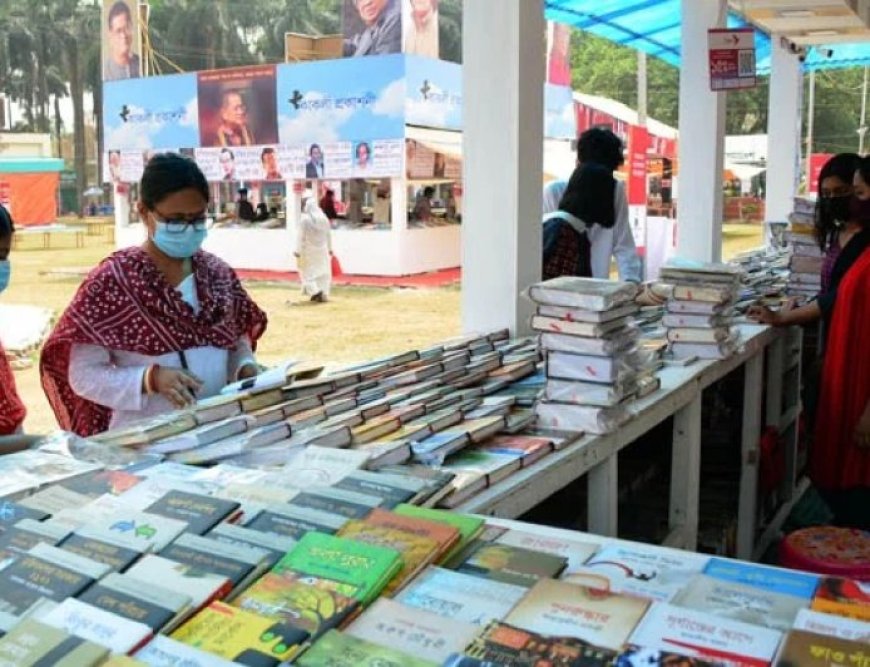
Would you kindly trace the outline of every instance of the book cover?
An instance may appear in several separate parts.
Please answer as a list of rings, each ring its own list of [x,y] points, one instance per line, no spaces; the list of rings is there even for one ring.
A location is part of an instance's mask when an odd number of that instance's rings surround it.
[[[126,543],[123,539],[113,539],[113,535],[99,536],[92,536],[85,530],[84,532],[71,534],[58,545],[62,549],[107,565],[113,570],[121,573],[142,556],[144,551],[139,545]]]
[[[191,599],[154,583],[148,584],[129,577],[113,573],[91,586],[76,598],[83,602],[116,615],[146,626],[155,632],[165,629],[190,607]]]
[[[33,510],[51,515],[54,515],[65,509],[82,507],[88,504],[91,500],[89,496],[69,490],[59,485],[53,485],[19,501],[20,505]]]
[[[411,444],[414,459],[423,463],[437,464],[441,463],[451,454],[461,449],[470,443],[470,437],[465,430],[458,426],[454,428],[450,428],[432,434],[424,439]],[[462,413],[457,413],[461,421]]]
[[[39,622],[64,631],[82,639],[104,647],[113,653],[127,654],[139,649],[152,635],[152,629],[145,624],[128,619],[74,598],[68,598],[47,613],[40,615]]]
[[[577,322],[585,322],[594,323],[611,322],[615,320],[621,320],[637,312],[639,308],[635,303],[627,303],[626,304],[604,311],[599,312],[580,309],[555,306],[540,305],[537,310],[538,314],[542,316]]]
[[[389,507],[411,500],[425,487],[425,483],[420,480],[383,473],[377,473],[366,471],[359,471],[344,477],[333,484],[335,488],[366,494],[382,498]]]
[[[151,667],[231,667],[238,664],[163,635],[158,635],[134,655],[136,658]]]
[[[239,503],[219,498],[175,490],[169,492],[162,498],[147,508],[146,512],[187,523],[186,531],[201,535],[206,533],[218,523],[232,516],[240,507]]]
[[[352,596],[356,593],[354,587],[329,579],[285,571],[280,574],[268,573],[240,595],[234,603],[237,607],[268,617],[277,618],[307,632],[314,640],[330,629],[338,627],[359,610],[360,602]]]
[[[45,558],[25,553],[3,570],[3,580],[0,584],[0,611],[19,616],[27,612],[32,606],[43,598],[59,602],[69,597],[75,597],[89,586],[98,578],[81,573],[75,568],[61,566]]]
[[[287,553],[295,547],[297,541],[287,536],[272,533],[256,531],[246,527],[242,527],[231,524],[221,523],[207,534],[208,537],[227,544],[238,546],[252,546],[263,550],[268,553],[267,567],[271,568]]]
[[[12,667],[33,667],[50,665],[56,667],[95,667],[102,664],[110,652],[107,648],[72,635],[64,631],[33,619],[25,619],[0,640],[0,664]]]
[[[73,479],[60,482],[60,486],[74,492],[89,496],[91,498],[97,498],[104,494],[119,495],[129,490],[142,481],[143,477],[121,470],[100,470]]]
[[[620,653],[615,662],[616,667],[720,667],[721,663],[688,656],[677,652],[629,645]]]
[[[491,486],[505,479],[522,467],[522,457],[518,455],[476,447],[471,447],[449,457],[439,468],[458,476],[465,472],[484,477],[485,486]]]
[[[731,328],[727,326],[719,326],[721,327],[703,328],[672,328],[667,331],[667,339],[671,342],[694,343],[720,343],[729,339],[732,334]]]
[[[649,607],[649,601],[640,598],[612,593],[566,582],[549,579],[540,579],[504,619],[506,623],[541,634],[573,637],[616,651],[621,648]]]
[[[629,643],[651,649],[672,651],[717,663],[734,664],[744,667],[767,667],[773,659],[783,634],[777,631],[719,617],[695,610],[689,610],[663,603],[654,603],[631,635]]]
[[[37,521],[42,521],[48,517],[49,513],[7,500],[2,500],[0,503],[0,536],[7,529],[22,519],[28,518]]]
[[[395,576],[391,578],[383,590],[384,596],[391,596],[419,572],[424,567],[434,560],[439,553],[440,545],[434,539],[362,521],[351,520],[337,533],[341,537],[390,549],[400,553],[402,566]]]
[[[795,596],[808,600],[812,599],[820,582],[818,575],[725,559],[713,557],[704,568],[703,574],[718,579],[751,586],[772,592]]]
[[[295,663],[301,667],[382,667],[386,665],[393,665],[405,667],[438,667],[438,663],[425,660],[342,633],[336,630],[330,630],[299,658]]]
[[[65,535],[65,530],[57,531],[47,530],[38,528],[43,525],[30,519],[23,519],[15,525],[6,530],[0,537],[0,570],[38,544],[56,545]],[[28,525],[29,521],[36,525],[31,528]]]
[[[368,456],[364,451],[341,449],[313,446],[308,446],[303,449],[289,462],[284,467],[290,484],[298,488],[307,488],[317,486],[327,486],[333,484],[347,475],[365,466]]]
[[[764,590],[750,586],[728,582],[703,575],[697,575],[672,600],[673,604],[683,607],[708,612],[724,618],[730,618],[757,625],[787,631],[792,625],[799,610],[809,605],[809,601],[803,598]]]
[[[868,646],[866,641],[850,640],[813,633],[801,630],[792,630],[786,637],[775,664],[779,667],[841,667],[847,665],[858,665],[863,666],[870,663],[867,652]]]
[[[529,297],[537,304],[597,311],[604,311],[631,301],[634,297],[632,289],[636,290],[631,284],[599,279],[563,276],[532,285],[529,289]]]
[[[484,525],[483,519],[447,511],[402,504],[393,509],[394,512],[401,515],[443,523],[454,527],[460,531],[460,539],[451,551],[438,562],[443,562],[448,560],[461,550],[480,533]]]
[[[564,558],[567,562],[566,568],[561,575],[561,579],[569,579],[571,572],[580,567],[594,554],[599,550],[599,544],[566,538],[541,535],[528,531],[510,529],[495,539],[496,543],[549,554]]]
[[[603,667],[613,665],[617,656],[616,652],[592,645],[576,638],[567,636],[547,636],[525,630],[503,622],[494,621],[467,647],[463,656],[457,655],[455,659],[444,664],[453,667],[470,667],[484,665],[509,665],[517,667],[536,667],[540,665],[558,665],[562,667]]]
[[[625,326],[625,319],[617,319],[603,323],[593,323],[540,315],[532,317],[531,325],[532,329],[539,332],[550,332],[565,335],[588,337],[598,337]]]
[[[292,505],[272,505],[257,515],[245,526],[249,529],[288,537],[298,541],[308,532],[318,532],[326,534],[334,534],[349,520],[344,516],[311,508],[296,507]]]
[[[341,490],[332,487],[325,489],[312,489],[298,492],[289,502],[290,506],[314,509],[352,519],[357,519],[365,517],[376,507],[380,506],[383,501],[381,497]]]
[[[838,577],[822,577],[811,604],[811,609],[823,612],[852,618],[864,621],[870,621],[870,584]]]
[[[238,435],[255,426],[255,419],[241,414],[230,418],[205,424],[191,431],[159,441],[147,446],[144,450],[151,453],[167,455],[193,449],[214,443],[224,439]]]
[[[567,558],[503,544],[495,544],[481,543],[457,569],[458,571],[526,586],[531,588],[540,578],[556,578],[567,567]]]
[[[439,522],[411,516],[407,516],[377,508],[365,519],[366,523],[427,538],[435,541],[438,546],[438,551],[436,555],[436,560],[447,554],[458,542],[460,538],[459,528]]]
[[[151,550],[158,551],[166,546],[179,535],[187,529],[187,523],[183,521],[145,512],[131,511],[116,512],[106,517],[85,525],[84,528],[104,531],[134,540],[145,551]]]
[[[533,464],[553,451],[553,442],[547,438],[534,437],[526,435],[498,435],[478,446],[481,450],[513,456],[519,456],[523,467]]]
[[[402,560],[398,551],[349,539],[312,532],[302,537],[294,549],[285,556],[272,570],[279,574],[285,570],[326,578],[352,585],[358,589],[357,598],[366,604],[373,600],[388,582],[402,568]]]
[[[815,611],[808,609],[800,609],[793,624],[793,629],[854,641],[870,643],[870,623]]]
[[[218,602],[214,602],[172,633],[172,638],[236,663],[253,667],[275,667],[297,655],[308,639],[308,633],[276,619],[266,617]]]
[[[232,589],[232,584],[227,577],[211,573],[159,556],[148,554],[128,569],[125,575],[145,583],[158,582],[162,586],[183,594],[191,598],[193,608],[197,609],[216,599],[224,598]]]
[[[381,598],[346,628],[344,634],[359,638],[380,646],[391,648],[439,665],[453,653],[462,651],[476,635],[479,627],[406,606],[393,600]]]
[[[248,582],[249,578],[262,572],[265,568],[267,552],[251,547],[239,547],[226,545],[215,540],[186,533],[160,552],[159,556],[199,569],[228,578],[231,582],[234,590]]]
[[[242,410],[240,401],[238,396],[228,396],[219,394],[211,397],[199,400],[190,410],[198,424],[205,424],[231,418],[241,414]]]

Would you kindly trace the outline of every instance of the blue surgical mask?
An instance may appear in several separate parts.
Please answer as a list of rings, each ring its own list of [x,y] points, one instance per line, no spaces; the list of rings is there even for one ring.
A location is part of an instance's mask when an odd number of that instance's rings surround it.
[[[207,233],[205,228],[199,229],[191,224],[184,225],[180,231],[169,231],[172,227],[183,223],[172,221],[157,221],[155,231],[152,239],[157,248],[167,256],[178,259],[186,259],[192,257],[200,248],[206,237]]]
[[[10,262],[7,258],[6,260],[0,260],[0,292],[3,292],[8,286],[10,281],[11,273],[11,266]]]

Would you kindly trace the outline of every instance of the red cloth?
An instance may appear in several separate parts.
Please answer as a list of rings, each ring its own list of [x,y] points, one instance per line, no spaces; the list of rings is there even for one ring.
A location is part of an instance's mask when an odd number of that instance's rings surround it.
[[[26,410],[17,392],[14,376],[2,344],[0,344],[0,435],[10,435],[16,432],[23,422],[26,415]]]
[[[170,286],[147,253],[140,248],[128,248],[114,254],[102,262],[85,280],[44,346],[40,362],[42,384],[61,427],[83,436],[91,435],[107,430],[112,410],[79,397],[69,385],[68,372],[72,344],[93,344],[109,349],[154,356],[204,346],[234,349],[241,336],[248,335],[254,347],[266,328],[267,318],[247,294],[233,270],[222,260],[201,250],[192,259],[200,307],[198,315],[182,299],[180,293]]]
[[[818,487],[828,490],[839,490],[857,487],[870,487],[870,449],[858,447],[855,440],[855,428],[870,399],[870,352],[867,345],[870,340],[870,251],[865,250],[861,257],[849,270],[840,284],[827,341],[814,443],[811,458],[810,477]]]

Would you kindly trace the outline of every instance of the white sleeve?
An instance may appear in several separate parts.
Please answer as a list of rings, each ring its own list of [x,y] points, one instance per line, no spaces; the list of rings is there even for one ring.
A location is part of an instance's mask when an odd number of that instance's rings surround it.
[[[83,398],[114,410],[139,411],[144,408],[146,398],[143,392],[143,379],[147,366],[119,367],[112,363],[110,351],[100,346],[81,344],[76,344],[71,347],[69,370],[69,383],[74,392]]]
[[[295,226],[295,252],[301,255],[302,250],[305,225],[303,218],[304,212],[299,218]]]
[[[229,353],[228,360],[228,376],[230,382],[237,381],[239,372],[245,365],[256,365],[256,362],[249,336],[242,336],[237,343],[236,348]]]
[[[613,234],[613,254],[616,259],[620,280],[642,283],[641,261],[638,255],[629,220],[629,212],[626,191],[623,184],[618,183],[615,192],[615,209],[616,219]]]

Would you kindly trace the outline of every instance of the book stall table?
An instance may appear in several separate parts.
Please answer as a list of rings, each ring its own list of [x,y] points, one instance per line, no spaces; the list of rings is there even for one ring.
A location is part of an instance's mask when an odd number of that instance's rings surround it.
[[[780,331],[765,326],[745,324],[739,327],[744,343],[742,349],[730,358],[720,361],[698,361],[686,367],[667,367],[659,371],[661,389],[630,405],[632,419],[616,432],[600,436],[587,436],[482,492],[460,506],[462,511],[515,519],[583,475],[588,475],[588,528],[591,533],[613,536],[617,535],[618,453],[669,417],[674,417],[670,509],[670,534],[665,541],[666,545],[694,550],[697,544],[700,468],[703,444],[701,440],[702,391],[742,366],[745,372],[741,453],[742,468],[738,517],[737,556],[746,559],[763,552],[769,544],[797,497],[797,442],[796,431],[786,447],[786,500],[756,543],[759,446],[762,424],[784,431],[798,419],[799,406],[796,402],[783,411],[783,378],[785,371],[799,365],[800,347],[800,330]]]

